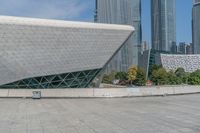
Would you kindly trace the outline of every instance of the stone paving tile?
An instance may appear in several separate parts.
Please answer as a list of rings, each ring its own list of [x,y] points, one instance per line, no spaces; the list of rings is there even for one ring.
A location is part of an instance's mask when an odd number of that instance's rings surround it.
[[[0,133],[200,133],[200,95],[195,95],[176,96],[166,97],[128,98],[104,99],[43,99],[39,100],[25,99],[0,99]]]

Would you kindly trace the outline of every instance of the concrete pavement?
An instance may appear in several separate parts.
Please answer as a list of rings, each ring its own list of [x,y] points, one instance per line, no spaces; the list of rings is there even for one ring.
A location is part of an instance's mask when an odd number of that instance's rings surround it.
[[[39,100],[25,99],[0,99],[0,133],[200,133],[200,94],[195,95],[176,96],[164,97],[129,98],[101,99],[43,99]]]

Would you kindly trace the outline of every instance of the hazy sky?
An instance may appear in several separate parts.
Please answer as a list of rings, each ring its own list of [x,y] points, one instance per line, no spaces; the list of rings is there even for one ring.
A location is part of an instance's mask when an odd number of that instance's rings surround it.
[[[88,21],[92,22],[93,20],[94,12],[95,0],[0,0],[0,15],[21,16],[28,17],[45,18],[62,19],[67,20]],[[192,4],[192,0],[177,0],[177,42],[190,42],[192,41],[191,28],[191,24]],[[150,0],[142,0],[142,12],[143,36],[143,40],[150,42],[151,37],[150,18]]]

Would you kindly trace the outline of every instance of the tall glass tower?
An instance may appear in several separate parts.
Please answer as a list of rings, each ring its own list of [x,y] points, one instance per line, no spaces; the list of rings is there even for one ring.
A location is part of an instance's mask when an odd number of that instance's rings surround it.
[[[196,54],[200,54],[200,27],[199,29],[200,25],[200,0],[194,0],[193,3],[193,16],[192,25],[193,41],[193,45],[192,43],[193,47],[193,53]]]
[[[152,27],[151,25],[152,31],[152,49],[155,50],[168,52],[172,52],[172,47],[176,42],[176,0],[151,0],[151,17]]]
[[[130,66],[133,65],[138,65],[138,56],[140,51],[142,38],[141,33],[141,0],[96,0],[96,7],[95,22],[102,23],[119,24],[130,25],[134,26],[135,30],[135,32],[130,38],[127,42],[118,53],[111,61],[108,65],[107,68],[107,72],[116,71],[127,71]]]

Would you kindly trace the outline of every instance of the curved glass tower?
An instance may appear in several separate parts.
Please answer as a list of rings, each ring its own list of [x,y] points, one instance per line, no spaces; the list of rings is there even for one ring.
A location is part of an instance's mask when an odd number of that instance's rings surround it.
[[[176,42],[176,0],[151,0],[151,12],[152,30],[152,49],[155,50],[161,51],[172,52],[172,47]]]
[[[141,41],[142,40],[141,33],[141,0],[96,0],[96,9],[95,22],[101,23],[118,24],[130,25],[134,26],[135,30],[135,32],[130,38],[124,46],[107,66],[107,71],[108,73],[112,71],[127,71],[130,66],[133,65],[138,65],[138,55],[140,51]]]
[[[193,41],[193,53],[196,54],[200,54],[200,27],[199,29],[200,23],[200,0],[194,0],[193,5],[193,16],[192,25]]]

